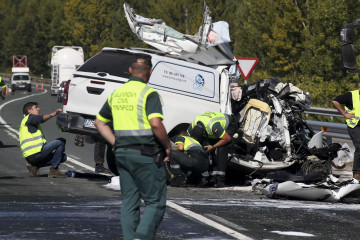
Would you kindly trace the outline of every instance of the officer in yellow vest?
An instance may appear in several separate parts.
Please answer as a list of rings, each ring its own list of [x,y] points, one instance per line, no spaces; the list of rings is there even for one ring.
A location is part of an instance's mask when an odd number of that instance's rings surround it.
[[[336,109],[346,118],[346,122],[348,126],[348,133],[352,140],[353,144],[355,148],[353,166],[353,176],[356,180],[360,180],[360,125],[359,121],[360,117],[360,98],[359,94],[360,86],[360,81],[356,85],[357,89],[338,96],[334,99],[333,104]],[[342,105],[345,105],[344,109]]]
[[[1,95],[2,100],[5,100],[6,90],[6,85],[4,81],[0,75],[0,87],[2,91],[2,93],[0,93]]]
[[[189,126],[187,132],[193,137],[197,139],[201,139],[201,135],[207,139],[203,142],[205,146],[203,147],[210,153],[216,150],[215,163],[213,162],[212,170],[210,173],[212,177],[209,182],[212,186],[220,188],[225,186],[225,174],[228,163],[228,158],[229,148],[231,147],[232,137],[238,128],[238,124],[233,116],[214,111],[210,111],[201,114],[196,117]]]
[[[52,113],[43,115],[40,115],[40,109],[36,102],[28,102],[23,107],[23,111],[24,117],[20,125],[19,132],[20,147],[24,158],[28,161],[27,167],[32,177],[38,176],[38,171],[40,167],[50,166],[48,177],[55,178],[63,178],[67,176],[58,169],[60,163],[65,162],[67,158],[66,154],[64,153],[66,141],[64,138],[59,138],[48,143],[47,143],[40,124],[45,122],[56,115],[62,109],[58,109]]]
[[[190,177],[193,179],[191,183],[197,185],[202,176],[207,176],[207,172],[209,165],[208,157],[204,149],[200,143],[195,139],[191,137],[185,132],[176,137],[175,142],[176,148],[177,146],[177,151],[172,151],[170,159],[170,170],[172,174],[170,181],[170,186],[179,187],[185,187],[187,182],[186,173],[191,173]]]
[[[128,82],[124,84],[112,93],[100,111],[95,121],[95,125],[100,133],[111,145],[115,147],[116,163],[120,178],[120,182],[122,198],[121,219],[122,228],[124,239],[155,239],[156,230],[162,219],[165,212],[166,202],[166,177],[164,168],[162,162],[155,161],[160,145],[165,151],[165,156],[162,161],[169,161],[171,149],[170,141],[162,121],[163,117],[160,99],[158,93],[147,85],[152,71],[151,56],[142,54],[137,54],[129,68],[131,76]],[[140,199],[144,200],[146,207],[140,220]],[[106,124],[112,121],[114,131]]]

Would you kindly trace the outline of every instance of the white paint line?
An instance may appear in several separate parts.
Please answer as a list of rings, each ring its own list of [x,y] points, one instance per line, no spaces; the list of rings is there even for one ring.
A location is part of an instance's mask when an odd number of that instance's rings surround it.
[[[271,231],[272,233],[276,233],[282,235],[293,236],[308,237],[315,237],[315,235],[307,233],[300,232],[288,231]]]
[[[71,157],[68,156],[67,161],[69,161],[77,165],[89,170],[94,171],[94,167],[91,167],[76,160]]]
[[[167,206],[168,206],[180,212],[197,220],[207,225],[225,233],[236,239],[248,240],[252,240],[253,239],[249,237],[233,230],[220,224],[201,215],[193,212],[182,207],[170,201],[167,201]]]
[[[247,229],[243,227],[226,220],[220,217],[213,214],[205,214],[205,216],[209,217],[209,218],[218,221],[216,222],[220,222],[234,229],[235,229],[243,231],[248,231]]]
[[[71,165],[73,164],[68,164],[67,162],[63,162],[62,164],[70,168],[75,169],[75,166]]]
[[[5,130],[6,133],[13,138],[18,141],[19,141],[18,135],[8,130]]]
[[[47,92],[46,88],[45,91],[41,93],[29,95],[19,98],[8,101],[4,103],[0,106],[0,114],[2,109],[2,108],[6,106],[6,105],[15,101],[16,101],[28,98],[33,96],[45,94]],[[7,125],[6,121],[1,117],[1,114],[0,116],[0,123],[4,124],[6,128],[7,128],[14,133],[18,135],[18,131]]]

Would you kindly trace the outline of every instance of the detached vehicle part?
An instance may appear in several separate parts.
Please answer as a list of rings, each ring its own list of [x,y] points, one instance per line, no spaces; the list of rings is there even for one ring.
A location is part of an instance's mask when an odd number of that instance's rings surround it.
[[[303,114],[304,110],[307,110],[312,102],[311,98],[301,90],[290,83],[287,83],[276,77],[263,80],[247,86],[243,86],[242,99],[237,102],[233,102],[233,108],[241,113],[240,127],[234,139],[234,148],[230,156],[231,163],[238,165],[250,172],[259,174],[286,169],[290,172],[307,174],[315,172],[321,172],[325,174],[331,173],[331,161],[337,156],[337,152],[341,149],[341,145],[335,144],[331,146],[327,145],[322,136],[322,132],[315,133],[306,122]]]

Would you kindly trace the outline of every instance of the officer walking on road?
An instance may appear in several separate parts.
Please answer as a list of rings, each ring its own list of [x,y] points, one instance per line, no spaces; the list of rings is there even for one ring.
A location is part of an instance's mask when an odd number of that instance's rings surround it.
[[[62,109],[58,109],[52,113],[44,115],[40,115],[40,109],[36,102],[28,102],[23,107],[23,113],[25,116],[20,125],[19,133],[20,145],[23,157],[28,161],[27,167],[32,177],[37,177],[39,168],[47,166],[51,166],[47,177],[56,178],[63,178],[67,176],[59,170],[59,164],[66,161],[68,155],[64,154],[66,141],[63,137],[47,143],[40,125],[56,115]]]
[[[206,137],[204,147],[209,153],[214,152],[217,148],[215,159],[215,163],[213,163],[212,171],[210,173],[212,177],[210,180],[210,184],[215,186],[219,188],[225,186],[225,174],[228,162],[228,155],[230,144],[232,139],[231,137],[236,131],[238,127],[234,117],[230,115],[224,114],[219,112],[209,111],[211,112],[206,112],[199,115],[195,118],[188,128],[188,132],[193,138],[200,139],[202,135]]]
[[[348,126],[348,133],[352,140],[353,144],[355,148],[353,166],[353,177],[358,180],[360,180],[360,120],[360,97],[359,93],[360,89],[360,81],[357,84],[357,89],[338,96],[334,99],[333,104],[336,109],[346,118],[346,122]],[[345,109],[341,106],[345,104]]]
[[[100,133],[111,145],[115,147],[116,163],[120,178],[120,182],[122,197],[121,220],[123,234],[125,239],[155,239],[156,230],[162,219],[165,212],[166,202],[166,178],[164,168],[160,162],[156,162],[154,156],[158,156],[158,147],[161,146],[165,149],[165,156],[162,161],[169,161],[171,146],[164,126],[162,123],[163,115],[160,100],[158,93],[147,85],[149,79],[152,72],[151,57],[147,55],[137,55],[129,68],[131,76],[128,82],[124,84],[113,92],[109,97],[97,116],[95,124]],[[146,206],[145,210],[140,220],[140,209],[141,199],[143,199]],[[114,134],[108,124],[111,119],[113,123]]]
[[[4,100],[5,100],[6,90],[6,85],[4,81],[0,75],[0,87],[2,91],[1,94],[1,99]]]

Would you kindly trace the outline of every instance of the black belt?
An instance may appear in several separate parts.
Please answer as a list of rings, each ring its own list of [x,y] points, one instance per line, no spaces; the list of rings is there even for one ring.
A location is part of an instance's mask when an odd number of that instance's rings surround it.
[[[121,146],[120,148],[134,149],[139,150],[140,150],[141,154],[146,156],[150,156],[152,157],[156,155],[157,154],[161,153],[163,150],[162,148],[156,145],[152,145],[138,144],[134,144],[136,145],[131,145]]]
[[[134,145],[129,145],[118,147],[120,148],[124,148],[133,149],[140,150],[149,149],[149,148],[153,149],[154,146],[152,145],[136,144],[132,144]]]

